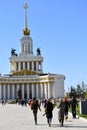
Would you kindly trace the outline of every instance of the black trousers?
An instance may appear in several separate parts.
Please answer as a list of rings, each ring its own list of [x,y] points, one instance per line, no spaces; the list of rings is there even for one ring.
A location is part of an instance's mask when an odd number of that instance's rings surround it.
[[[33,111],[34,119],[36,126],[37,124],[37,111]]]

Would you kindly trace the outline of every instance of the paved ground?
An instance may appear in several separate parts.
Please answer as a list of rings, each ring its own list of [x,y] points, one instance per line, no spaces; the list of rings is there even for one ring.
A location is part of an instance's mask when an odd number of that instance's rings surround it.
[[[46,117],[44,116],[43,115],[44,111],[43,107],[41,113],[39,110],[38,113],[38,122],[37,126],[34,124],[33,115],[32,111],[31,111],[29,106],[25,107],[20,106],[15,104],[16,105],[8,104],[4,105],[6,106],[2,106],[0,103],[0,130],[50,130],[48,129],[53,130],[62,130],[60,129],[65,130],[65,129],[68,130],[87,130],[87,120],[84,120],[80,118],[81,119],[72,119],[72,118],[70,115],[68,120],[64,122],[64,127],[60,127],[57,117],[57,109],[55,108],[53,112],[53,118],[51,127],[49,127],[46,121]]]

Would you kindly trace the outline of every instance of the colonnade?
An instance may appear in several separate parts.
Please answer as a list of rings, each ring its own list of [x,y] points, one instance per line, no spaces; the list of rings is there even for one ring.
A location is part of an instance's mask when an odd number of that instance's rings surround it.
[[[35,71],[42,71],[42,62],[40,61],[30,61],[32,62],[26,61],[21,62],[19,61],[14,61],[14,63],[12,62],[10,62],[10,70],[12,71],[16,71],[14,72],[18,71],[25,70],[25,69]]]
[[[21,97],[24,99],[31,99],[35,97],[42,99],[40,98],[47,98],[45,99],[52,97],[53,97],[53,85],[51,83],[47,82],[45,83],[19,83],[21,84],[13,83],[14,84],[10,83],[7,84],[3,83],[5,84],[0,84],[0,99],[8,100],[12,99],[16,99],[18,96],[19,91],[20,91]]]

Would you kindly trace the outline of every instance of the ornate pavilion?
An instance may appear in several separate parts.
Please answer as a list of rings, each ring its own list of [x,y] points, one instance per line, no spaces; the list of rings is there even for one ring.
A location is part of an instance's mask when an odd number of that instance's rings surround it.
[[[42,98],[46,98],[46,99],[51,97],[56,98],[60,97],[64,97],[64,84],[65,76],[63,75],[58,74],[44,73],[43,70],[43,58],[41,55],[41,51],[38,47],[37,49],[37,53],[38,54],[34,55],[33,50],[33,42],[31,37],[30,36],[30,30],[28,29],[27,22],[27,8],[28,8],[27,4],[24,5],[25,17],[25,26],[23,31],[23,35],[21,39],[20,40],[20,53],[18,54],[15,53],[16,50],[15,49],[11,49],[11,57],[9,58],[10,62],[10,73],[6,75],[2,76],[1,74],[0,79],[0,99],[11,100],[11,99],[15,99],[19,96],[20,96],[24,99],[30,99],[36,97],[41,99]]]

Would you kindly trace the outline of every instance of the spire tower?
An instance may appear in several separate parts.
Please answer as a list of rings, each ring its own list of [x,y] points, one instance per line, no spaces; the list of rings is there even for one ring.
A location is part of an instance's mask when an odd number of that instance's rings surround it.
[[[28,5],[26,4],[24,4],[25,16],[25,23],[23,33],[25,35],[30,35],[30,31],[27,26],[28,26],[27,23],[27,11]]]

